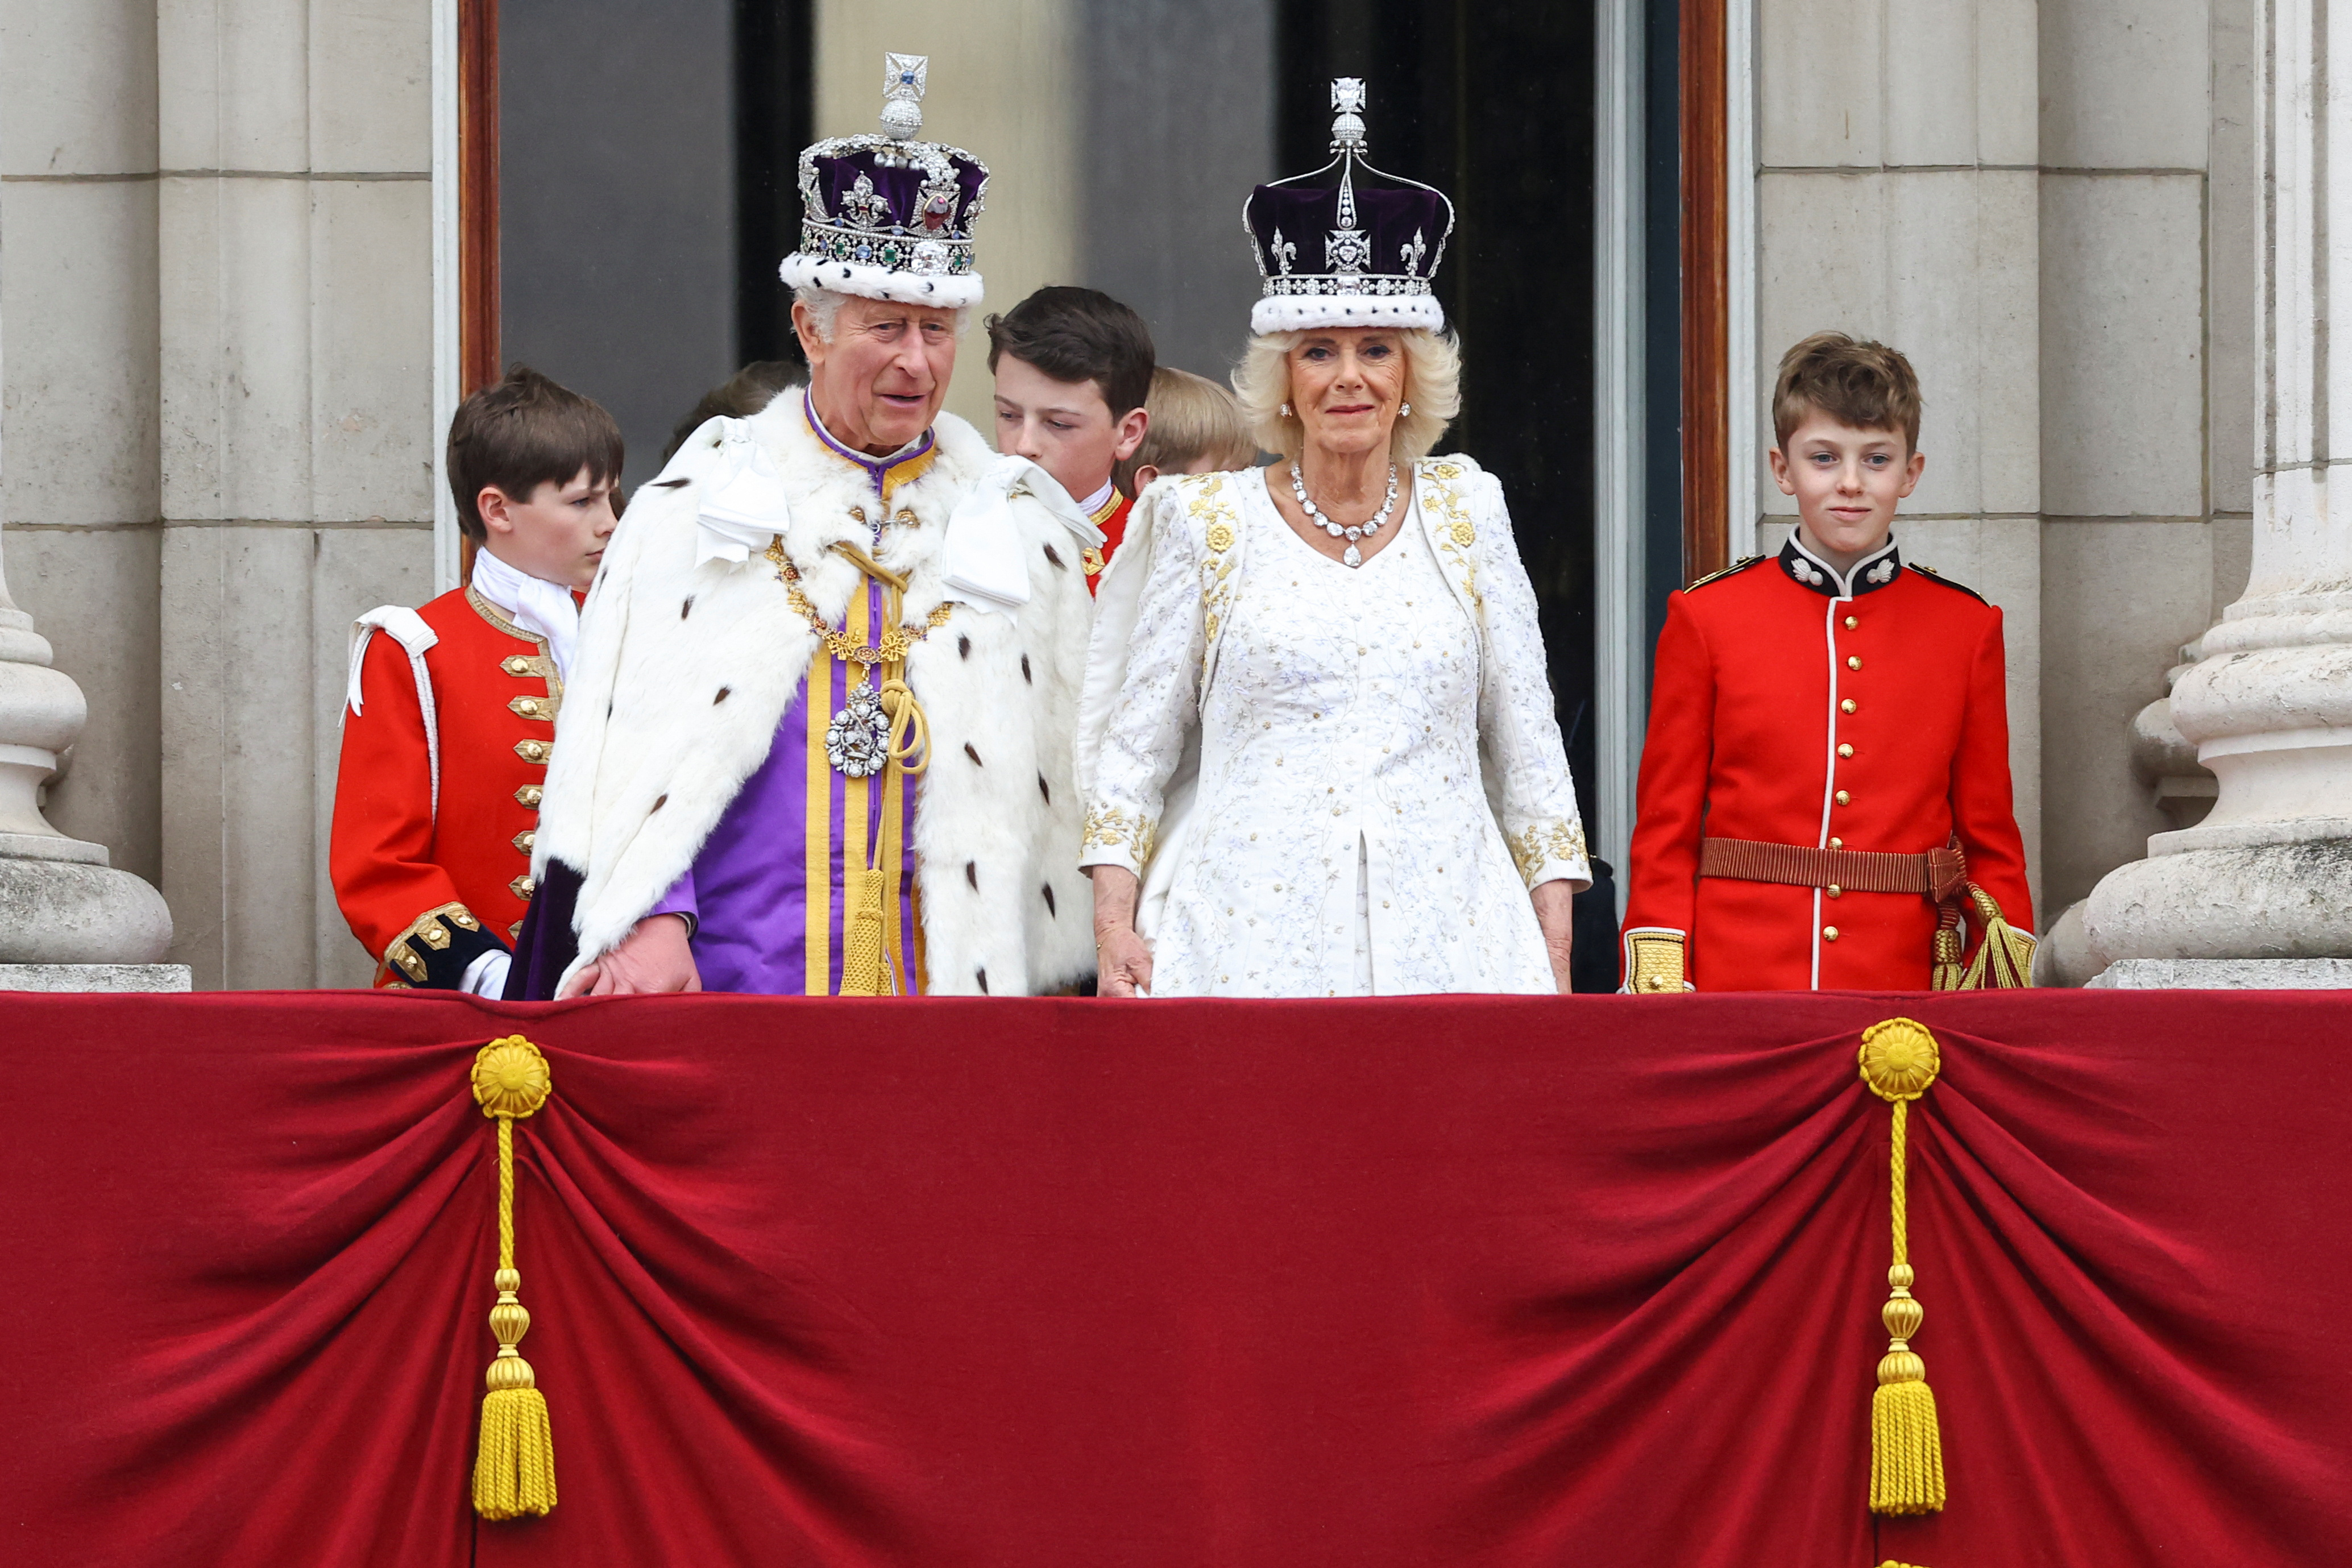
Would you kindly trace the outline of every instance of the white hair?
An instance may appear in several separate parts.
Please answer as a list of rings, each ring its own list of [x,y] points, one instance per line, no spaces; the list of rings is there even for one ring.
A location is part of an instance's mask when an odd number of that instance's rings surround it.
[[[1390,448],[1394,460],[1410,463],[1432,451],[1460,408],[1460,355],[1452,333],[1412,327],[1394,331],[1406,362],[1402,401],[1412,408],[1394,420]],[[1291,398],[1289,355],[1311,333],[1306,330],[1254,334],[1232,378],[1239,408],[1259,447],[1296,460],[1303,449],[1306,430],[1296,414],[1284,412]]]
[[[853,296],[841,291],[805,284],[793,289],[795,300],[809,310],[813,330],[820,341],[829,343],[833,341],[840,310]],[[967,331],[971,316],[971,306],[953,307],[954,330],[959,339]]]

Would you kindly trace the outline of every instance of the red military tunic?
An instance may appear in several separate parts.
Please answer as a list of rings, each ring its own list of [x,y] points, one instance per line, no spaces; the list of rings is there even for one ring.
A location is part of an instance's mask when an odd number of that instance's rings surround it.
[[[1089,595],[1097,591],[1101,573],[1123,539],[1125,526],[1134,503],[1133,498],[1126,496],[1114,488],[1107,500],[1091,514],[1091,519],[1105,535],[1103,545],[1084,551],[1082,562]]]
[[[1673,595],[1655,659],[1650,723],[1641,766],[1625,933],[1628,986],[1645,990],[1640,960],[1684,942],[1686,978],[1698,989],[1928,989],[1937,906],[1923,894],[1831,889],[1699,874],[1703,837],[1911,856],[1943,847],[1957,832],[1971,879],[1992,897],[2011,926],[2031,931],[2032,908],[2011,798],[2001,613],[1970,591],[1902,563],[1892,542],[1843,578],[1791,540],[1777,559],[1751,561]]]
[[[438,746],[438,811],[425,718],[408,652],[394,634],[373,635],[357,666],[358,701],[346,712],[331,845],[331,873],[341,912],[379,966],[375,984],[457,987],[471,963],[486,952],[509,946],[532,893],[530,854],[562,686],[548,647],[474,590],[443,594],[415,613],[436,640],[421,655],[429,679]]]

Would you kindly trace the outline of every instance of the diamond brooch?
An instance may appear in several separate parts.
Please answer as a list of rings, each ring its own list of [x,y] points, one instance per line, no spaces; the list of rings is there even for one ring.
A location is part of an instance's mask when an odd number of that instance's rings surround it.
[[[868,680],[851,690],[846,704],[833,716],[825,736],[825,750],[830,765],[850,778],[866,778],[883,771],[888,757],[890,723],[882,708],[879,694]]]

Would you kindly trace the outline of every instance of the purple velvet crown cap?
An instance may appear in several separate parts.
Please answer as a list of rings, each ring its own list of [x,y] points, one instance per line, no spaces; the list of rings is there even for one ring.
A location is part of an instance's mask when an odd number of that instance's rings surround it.
[[[803,150],[797,167],[804,213],[801,246],[780,265],[780,277],[791,287],[816,287],[877,299],[944,307],[976,305],[982,296],[973,239],[973,222],[983,208],[989,169],[963,149],[917,140],[929,64],[926,56],[887,55],[882,132],[828,139]]]
[[[1252,328],[1258,332],[1345,326],[1444,327],[1444,311],[1430,287],[1454,220],[1451,201],[1434,187],[1380,172],[1364,160],[1363,82],[1343,77],[1332,85],[1334,160],[1318,171],[1255,187],[1243,213],[1264,282],[1264,294],[1252,311]]]

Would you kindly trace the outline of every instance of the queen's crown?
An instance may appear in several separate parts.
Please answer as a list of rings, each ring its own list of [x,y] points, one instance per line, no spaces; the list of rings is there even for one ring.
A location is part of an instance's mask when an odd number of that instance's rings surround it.
[[[1260,332],[1330,326],[1443,327],[1444,315],[1431,285],[1454,221],[1451,200],[1432,186],[1381,173],[1366,162],[1365,88],[1361,79],[1339,78],[1332,85],[1332,161],[1312,173],[1257,186],[1244,205],[1244,221],[1253,238],[1265,293],[1253,311],[1253,328]]]

